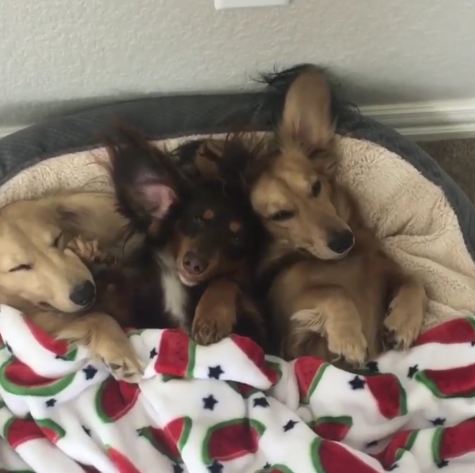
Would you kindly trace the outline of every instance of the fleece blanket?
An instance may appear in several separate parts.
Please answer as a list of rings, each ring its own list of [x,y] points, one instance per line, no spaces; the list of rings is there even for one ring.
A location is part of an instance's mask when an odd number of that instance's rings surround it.
[[[345,372],[317,358],[306,357],[290,362],[266,355],[249,339],[233,336],[209,347],[196,346],[183,332],[171,330],[150,330],[129,332],[130,339],[146,365],[142,381],[136,385],[114,380],[101,363],[90,360],[86,351],[52,339],[12,308],[3,305],[0,313],[0,471],[60,473],[92,472],[229,473],[374,473],[393,470],[408,473],[431,472],[464,473],[475,470],[475,318],[454,319],[427,331],[409,352],[391,352],[369,363],[365,372]]]
[[[337,140],[337,147],[341,160],[338,175],[342,183],[349,187],[359,202],[363,216],[381,240],[387,253],[409,272],[417,276],[424,282],[429,298],[425,327],[430,327],[442,321],[465,314],[475,313],[475,263],[466,247],[457,217],[442,190],[419,173],[410,163],[383,147],[372,142],[340,135]],[[0,207],[18,199],[35,198],[55,190],[99,191],[110,192],[111,188],[106,169],[107,154],[103,148],[99,147],[54,157],[40,162],[18,174],[3,185],[0,190]],[[157,141],[156,145],[172,149],[182,141],[199,136],[189,136],[180,138]]]

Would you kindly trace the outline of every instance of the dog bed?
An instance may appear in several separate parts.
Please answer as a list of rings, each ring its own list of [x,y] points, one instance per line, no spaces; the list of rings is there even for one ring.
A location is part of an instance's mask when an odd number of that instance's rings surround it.
[[[365,373],[345,372],[311,357],[289,363],[264,355],[254,344],[240,337],[231,337],[212,347],[197,347],[179,332],[154,330],[130,333],[131,340],[147,366],[143,381],[137,386],[114,381],[102,365],[89,361],[86,351],[55,342],[25,321],[17,311],[3,306],[0,312],[0,471],[74,472],[78,471],[131,472],[287,472],[377,472],[396,468],[403,472],[468,471],[475,466],[475,323],[471,316],[475,307],[475,209],[458,187],[428,155],[390,129],[345,108],[340,115],[337,146],[342,156],[340,179],[352,189],[361,204],[363,214],[393,258],[424,281],[429,297],[426,332],[408,353],[391,352],[369,364]],[[17,133],[0,141],[0,206],[19,199],[37,197],[54,190],[69,189],[111,192],[110,183],[101,161],[107,158],[98,138],[117,117],[144,130],[159,145],[172,146],[192,136],[217,134],[241,127],[265,132],[273,125],[273,113],[261,94],[163,97],[113,105],[60,118]]]

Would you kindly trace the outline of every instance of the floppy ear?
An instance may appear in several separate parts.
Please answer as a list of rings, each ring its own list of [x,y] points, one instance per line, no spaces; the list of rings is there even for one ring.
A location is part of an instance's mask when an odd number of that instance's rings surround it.
[[[281,140],[285,143],[291,143],[303,147],[309,156],[318,151],[327,149],[334,136],[334,129],[331,110],[331,91],[324,74],[318,71],[309,71],[301,74],[292,82],[286,95],[282,119],[279,132]]]
[[[181,178],[177,168],[171,157],[166,153],[150,145],[138,132],[128,129],[120,128],[119,133],[119,142],[109,143],[107,148],[112,162],[111,173],[119,205],[119,210],[138,227],[143,230],[148,230],[153,223],[167,217],[171,210],[178,202],[181,191]]]

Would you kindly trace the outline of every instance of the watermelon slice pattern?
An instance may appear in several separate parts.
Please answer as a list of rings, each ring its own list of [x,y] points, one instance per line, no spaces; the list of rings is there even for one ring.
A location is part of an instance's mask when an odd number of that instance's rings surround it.
[[[227,473],[255,471],[270,473],[373,473],[391,470],[418,472],[414,467],[420,459],[420,471],[447,471],[465,464],[468,472],[475,469],[475,411],[467,409],[467,419],[460,421],[460,410],[475,398],[475,318],[465,318],[448,322],[423,334],[409,353],[392,353],[397,361],[389,371],[383,357],[376,365],[380,368],[371,374],[344,372],[317,358],[303,357],[289,363],[265,356],[261,349],[248,339],[233,335],[221,346],[199,347],[179,330],[150,331],[131,331],[130,335],[148,351],[145,383],[137,385],[94,374],[95,368],[85,373],[82,368],[93,366],[88,359],[79,365],[77,348],[55,340],[27,321],[23,328],[52,360],[59,358],[75,367],[70,374],[60,377],[42,375],[4,349],[0,369],[0,452],[8,447],[25,460],[25,471],[40,465],[47,471],[53,449],[70,458],[85,472],[97,472],[106,469],[127,473],[149,471],[149,464],[157,467],[153,470],[167,472],[204,471]],[[440,354],[444,346],[455,346],[461,355],[453,364],[438,364],[430,353]],[[413,412],[417,412],[420,426],[421,431],[403,429]],[[7,464],[0,453],[0,471],[19,470],[16,466]],[[25,406],[31,409],[29,415],[16,417],[11,413],[25,411]],[[361,451],[352,450],[345,443],[363,446]],[[0,340],[5,339],[0,319]],[[241,367],[239,373],[233,368],[236,362]],[[424,356],[417,354],[423,345]],[[77,394],[63,397],[64,392]],[[270,387],[263,393],[262,385]]]

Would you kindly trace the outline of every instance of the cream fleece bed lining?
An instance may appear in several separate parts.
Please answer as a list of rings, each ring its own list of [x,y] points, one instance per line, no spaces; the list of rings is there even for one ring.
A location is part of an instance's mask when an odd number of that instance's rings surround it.
[[[409,272],[420,277],[425,284],[429,297],[429,302],[426,325],[430,326],[443,320],[457,316],[475,313],[475,265],[465,245],[456,214],[449,204],[442,190],[424,177],[410,164],[386,149],[371,142],[347,137],[339,137],[337,141],[338,149],[342,158],[339,175],[342,183],[348,186],[359,201],[363,216],[381,239],[387,252]],[[112,192],[111,185],[105,168],[100,164],[108,161],[104,148],[66,154],[45,160],[19,173],[0,188],[0,207],[17,200],[36,198],[48,193],[66,189],[81,191]],[[191,136],[155,142],[172,149],[183,140],[196,137]]]

